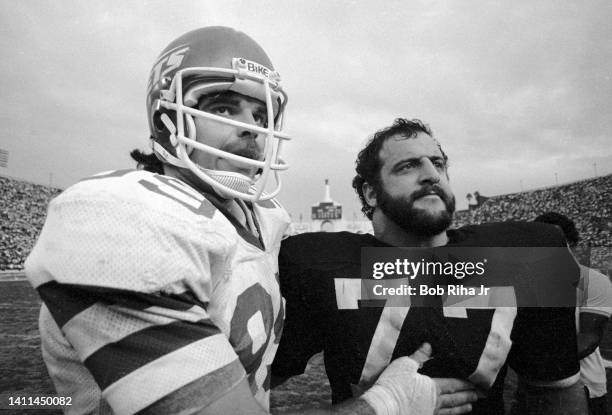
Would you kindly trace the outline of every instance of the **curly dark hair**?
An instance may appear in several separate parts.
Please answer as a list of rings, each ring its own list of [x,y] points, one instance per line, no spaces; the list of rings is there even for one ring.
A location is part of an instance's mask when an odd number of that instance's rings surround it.
[[[359,153],[356,160],[356,176],[353,178],[352,185],[358,195],[362,205],[362,211],[368,219],[372,219],[374,209],[366,201],[363,191],[363,184],[367,182],[374,188],[377,193],[381,190],[380,177],[380,169],[382,165],[379,154],[385,141],[394,136],[399,135],[407,139],[416,137],[418,133],[424,133],[433,137],[433,133],[428,125],[417,119],[410,120],[403,118],[398,118],[394,120],[393,124],[378,131],[370,138],[366,145]],[[448,158],[437,141],[436,142],[441,152],[445,162],[448,163]]]
[[[163,163],[157,157],[154,153],[145,153],[138,149],[135,149],[130,152],[130,155],[137,164],[137,168],[159,174],[164,174]]]
[[[570,219],[566,216],[556,212],[548,212],[537,216],[534,220],[534,222],[548,223],[549,224],[555,225],[561,228],[564,234],[565,238],[570,246],[576,246],[579,240],[579,234],[575,225],[574,221]]]

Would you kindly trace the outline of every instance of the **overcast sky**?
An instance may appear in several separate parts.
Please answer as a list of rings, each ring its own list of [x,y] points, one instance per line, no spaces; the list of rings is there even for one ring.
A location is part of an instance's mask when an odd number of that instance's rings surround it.
[[[8,167],[0,169],[0,174],[63,187],[102,170],[134,167],[128,154],[132,148],[148,149],[145,104],[145,88],[150,68],[160,51],[172,40],[188,30],[210,25],[228,25],[246,32],[264,47],[280,73],[289,98],[285,128],[295,139],[284,146],[284,157],[290,164],[280,199],[294,217],[309,216],[309,207],[322,199],[324,178],[330,178],[332,198],[343,205],[346,219],[359,215],[359,204],[350,186],[356,154],[373,131],[390,124],[395,117],[419,118],[429,123],[451,160],[450,175],[460,209],[466,206],[465,194],[476,190],[485,195],[503,194],[612,173],[612,4],[609,0],[569,1],[334,1],[330,0],[286,1],[80,1],[0,0],[0,85],[3,108],[0,112],[0,148],[9,151]]]

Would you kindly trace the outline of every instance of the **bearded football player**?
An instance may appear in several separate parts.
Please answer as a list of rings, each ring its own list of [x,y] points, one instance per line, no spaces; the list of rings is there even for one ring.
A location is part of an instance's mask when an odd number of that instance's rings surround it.
[[[72,405],[65,408],[66,413],[116,413],[197,414],[266,413],[269,405],[269,371],[282,331],[284,308],[277,280],[277,253],[290,218],[274,199],[281,187],[280,172],[288,168],[281,158],[281,143],[290,139],[281,129],[287,98],[272,63],[261,47],[244,33],[225,27],[207,27],[188,32],[170,43],[162,52],[150,72],[146,104],[152,147],[158,168],[104,172],[71,186],[50,203],[46,222],[25,266],[27,276],[43,300],[39,323],[43,356],[58,395],[72,398]],[[417,361],[406,358],[389,367],[365,395],[342,408],[364,409],[364,413],[374,413],[369,402],[382,399],[390,406],[413,407],[416,413],[428,413],[419,408],[435,407],[437,393],[434,381],[415,372],[427,355],[427,349],[414,355]]]
[[[284,333],[273,366],[274,382],[302,373],[309,358],[322,351],[334,403],[360,395],[394,359],[411,353],[423,341],[432,345],[432,359],[424,364],[420,372],[433,377],[455,377],[469,380],[487,396],[473,404],[473,414],[504,414],[502,394],[507,363],[518,373],[522,413],[537,414],[586,414],[586,400],[580,384],[574,316],[575,289],[579,276],[578,268],[559,231],[553,227],[534,223],[495,223],[450,229],[456,201],[450,187],[447,156],[427,125],[417,120],[397,119],[392,125],[377,132],[358,155],[353,185],[362,203],[363,211],[373,224],[374,235],[347,233],[306,233],[283,240],[279,258],[281,291],[287,302]],[[491,259],[486,266],[502,271],[481,277],[489,285],[511,290],[513,302],[503,303],[496,307],[457,307],[449,303],[450,296],[427,297],[418,308],[414,297],[410,306],[394,306],[379,299],[365,298],[362,283],[362,248],[417,247],[430,250],[468,248],[477,252],[484,247],[502,248],[502,254]],[[561,302],[549,302],[530,290],[521,287],[535,288],[556,287]],[[536,260],[533,248],[556,247],[554,259]],[[510,252],[517,247],[529,247],[525,257],[513,258]],[[522,268],[505,267],[507,263],[520,264]],[[531,271],[530,278],[521,273],[524,268]],[[476,296],[466,296],[466,304]],[[504,274],[504,280],[494,280]]]

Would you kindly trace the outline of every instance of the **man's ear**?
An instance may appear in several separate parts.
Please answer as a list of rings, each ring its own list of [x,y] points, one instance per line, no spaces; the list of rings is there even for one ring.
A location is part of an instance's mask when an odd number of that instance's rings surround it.
[[[373,208],[377,207],[377,196],[373,186],[368,183],[369,182],[364,182],[362,185],[362,191],[366,202],[369,206]]]

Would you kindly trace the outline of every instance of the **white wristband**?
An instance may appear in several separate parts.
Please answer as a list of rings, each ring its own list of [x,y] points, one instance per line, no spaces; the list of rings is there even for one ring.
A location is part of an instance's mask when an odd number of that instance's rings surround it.
[[[398,401],[383,387],[376,385],[374,385],[364,393],[361,397],[363,399],[372,407],[377,415],[400,415]]]
[[[429,415],[434,413],[436,407],[437,389],[434,381],[430,378],[417,373],[418,365],[415,361],[407,357],[402,357],[392,362],[381,374],[376,383],[361,396],[374,410],[377,415]]]

